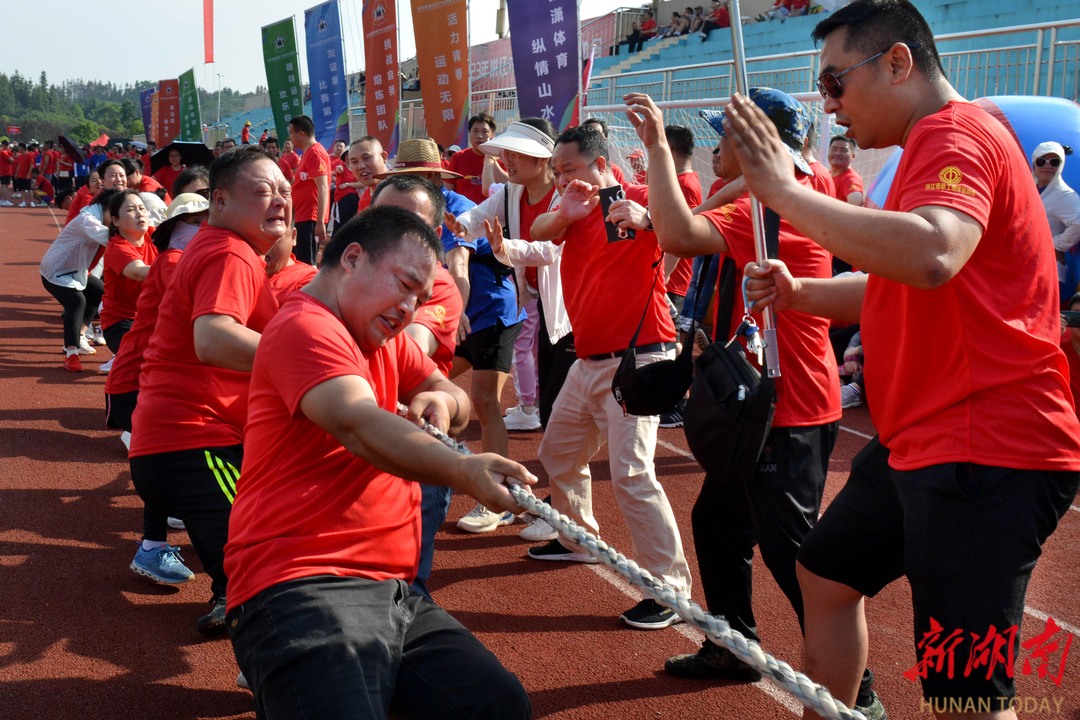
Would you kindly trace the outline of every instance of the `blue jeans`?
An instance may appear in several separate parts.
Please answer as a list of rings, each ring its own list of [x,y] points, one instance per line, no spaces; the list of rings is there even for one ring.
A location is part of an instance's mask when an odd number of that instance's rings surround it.
[[[719,255],[694,257],[692,265],[692,277],[688,287],[678,324],[678,330],[688,333],[692,319],[700,324],[704,318],[716,288],[721,259]],[[709,260],[708,271],[704,279],[700,277],[705,260]]]
[[[471,720],[475,718],[529,718],[531,713],[530,701],[517,678],[463,626],[439,606],[411,591],[403,580],[377,581],[353,577],[314,576],[274,585],[229,612],[226,619],[238,665],[253,689],[257,718],[382,719],[389,717]]]
[[[422,530],[419,563],[416,577],[411,585],[413,591],[431,599],[427,584],[432,569],[435,535],[447,516],[453,492],[450,487],[421,483],[422,492],[421,507]]]

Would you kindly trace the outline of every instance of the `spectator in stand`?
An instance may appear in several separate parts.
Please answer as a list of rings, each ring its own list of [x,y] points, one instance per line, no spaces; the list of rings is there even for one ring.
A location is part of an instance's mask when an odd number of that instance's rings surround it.
[[[250,121],[246,121],[241,131],[241,143],[245,145],[250,144],[250,135],[252,123]]]
[[[185,166],[182,163],[182,155],[180,151],[174,147],[167,149],[167,156],[168,163],[153,174],[153,178],[159,182],[161,186],[168,188],[172,187],[177,177],[183,170]]]
[[[82,213],[64,227],[44,255],[39,268],[44,288],[63,306],[65,369],[71,372],[83,372],[83,367],[78,355],[92,355],[96,352],[84,335],[96,315],[104,290],[101,279],[89,273],[89,268],[96,263],[98,255],[108,245],[109,229],[98,218],[103,217],[107,223],[111,220],[108,205],[115,192],[100,192],[90,204],[99,211]]]
[[[103,281],[105,287],[100,320],[107,346],[114,354],[118,352],[122,338],[131,329],[135,316],[137,301],[152,262],[157,255],[157,249],[149,239],[150,222],[147,210],[138,191],[128,188],[110,200],[110,238],[105,251]]]
[[[658,29],[652,10],[645,10],[640,22],[634,24],[632,32],[627,36],[628,52],[633,53],[641,50],[643,46],[644,42],[656,37]]]
[[[259,144],[265,146],[266,142],[270,137],[269,130],[267,127],[259,137]]]
[[[370,205],[373,191],[378,183],[378,176],[386,172],[388,168],[387,164],[388,156],[378,139],[372,136],[366,136],[352,142],[348,151],[348,168],[355,178],[353,186],[359,193],[357,212],[362,211]]]
[[[1065,157],[1072,152],[1052,140],[1038,145],[1031,155],[1032,171],[1051,230],[1057,259],[1061,297],[1069,296],[1076,292],[1080,277],[1077,244],[1080,240],[1080,196],[1064,182],[1062,175],[1065,164]]]
[[[461,176],[453,181],[447,181],[447,187],[475,203],[482,203],[487,197],[483,187],[482,179],[486,155],[478,148],[492,138],[497,130],[494,118],[486,113],[480,113],[469,118],[468,128],[469,146],[456,154],[451,160],[449,170]]]
[[[684,16],[690,19],[687,33],[697,33],[701,31],[705,20],[704,10],[702,6],[696,6],[695,8],[687,7],[684,12]]]
[[[293,219],[297,234],[297,260],[316,266],[319,254],[327,239],[326,225],[329,220],[330,204],[329,176],[330,172],[330,158],[324,147],[316,141],[314,124],[309,116],[299,115],[289,120],[289,132],[292,143],[302,154],[294,172],[292,181],[293,201]]]
[[[713,0],[712,7],[708,16],[702,26],[699,36],[703,42],[707,39],[711,31],[715,29],[730,28],[730,14],[727,0]]]
[[[223,561],[231,505],[242,465],[244,430],[251,365],[260,334],[279,307],[268,282],[263,256],[290,230],[291,188],[272,159],[257,146],[249,146],[224,154],[210,165],[211,197],[209,218],[184,252],[160,305],[168,311],[160,314],[144,356],[129,456],[133,483],[142,498],[154,511],[182,519],[205,571],[211,578],[211,610],[195,623],[203,634],[223,634],[227,583]]]
[[[12,181],[14,174],[14,164],[10,141],[5,139],[0,142],[0,206],[8,207],[12,206],[10,199]]]

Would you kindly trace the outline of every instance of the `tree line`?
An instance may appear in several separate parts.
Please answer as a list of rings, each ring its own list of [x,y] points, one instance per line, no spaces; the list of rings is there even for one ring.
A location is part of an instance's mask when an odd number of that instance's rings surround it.
[[[105,133],[112,137],[130,137],[144,133],[140,104],[140,92],[156,85],[155,81],[144,81],[123,85],[93,80],[67,80],[58,85],[49,83],[46,73],[41,72],[38,82],[16,71],[10,74],[0,73],[0,138],[7,137],[6,127],[18,125],[21,134],[8,138],[21,141],[54,139],[59,135],[66,135],[81,146]],[[243,110],[245,95],[228,88],[221,88],[221,111],[223,117]],[[199,88],[200,106],[204,123],[216,118],[218,94]]]

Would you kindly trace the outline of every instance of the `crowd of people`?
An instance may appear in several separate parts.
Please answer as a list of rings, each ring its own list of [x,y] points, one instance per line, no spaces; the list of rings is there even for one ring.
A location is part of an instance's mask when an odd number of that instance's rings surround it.
[[[707,607],[753,641],[768,634],[754,619],[751,562],[755,545],[803,629],[806,673],[870,719],[887,717],[868,668],[863,600],[904,575],[912,585],[915,638],[936,622],[971,631],[1019,626],[1028,579],[1041,550],[1080,486],[1080,424],[1075,413],[1080,336],[1079,297],[1056,283],[1080,230],[1080,200],[1059,177],[1069,149],[1053,141],[1040,145],[1029,162],[1004,127],[948,85],[926,20],[907,0],[856,0],[817,24],[824,108],[845,131],[828,142],[828,168],[813,156],[813,117],[799,101],[778,89],[754,88],[720,111],[704,111],[716,180],[705,195],[689,161],[702,138],[669,123],[648,94],[626,94],[626,115],[642,143],[628,172],[613,162],[605,123],[597,118],[560,132],[543,118],[526,118],[502,128],[483,112],[468,119],[468,147],[445,151],[429,138],[404,140],[393,156],[371,135],[322,148],[306,115],[290,119],[288,140],[224,141],[209,167],[185,166],[178,152],[151,177],[147,158],[99,148],[71,203],[68,221],[41,261],[42,286],[63,306],[64,367],[82,373],[81,357],[104,345],[116,354],[105,388],[108,426],[121,431],[145,517],[131,570],[161,584],[179,584],[195,577],[168,531],[183,526],[213,593],[196,629],[231,638],[243,685],[252,689],[259,717],[529,717],[529,697],[515,675],[431,597],[435,539],[456,490],[477,501],[456,527],[483,534],[525,518],[529,560],[595,564],[597,559],[515,504],[506,484],[532,488],[538,480],[509,452],[507,432],[543,432],[539,455],[552,508],[597,535],[589,462],[606,443],[615,498],[639,565],[686,596],[693,589],[684,538],[653,464],[659,426],[681,424],[681,403],[665,416],[628,414],[612,393],[612,382],[633,337],[639,366],[673,358],[709,305],[704,293],[731,293],[708,323],[703,342],[730,337],[748,312],[733,292],[744,284],[754,313],[773,306],[782,376],[775,381],[775,413],[760,457],[742,477],[705,473],[690,528]],[[822,494],[843,408],[866,403],[879,434],[856,458],[844,489],[821,516]],[[761,672],[707,639],[698,652],[666,659],[666,673],[699,680],[757,681]],[[927,699],[1012,697],[1012,673],[1003,665],[986,674],[924,678]],[[874,207],[851,164],[856,149],[894,146],[905,149],[884,208]],[[681,621],[675,610],[648,597],[619,615],[630,629],[660,630]],[[757,261],[750,191],[775,218],[776,257]],[[416,425],[458,434],[474,416],[479,421],[481,453],[459,456]],[[63,167],[48,142],[40,150],[39,177]],[[503,414],[503,389],[512,376],[518,403]],[[735,283],[715,284],[724,258],[734,267]],[[927,346],[936,348],[935,373],[924,371]],[[941,182],[942,167],[954,168],[956,183]],[[5,143],[0,163],[20,163]]]

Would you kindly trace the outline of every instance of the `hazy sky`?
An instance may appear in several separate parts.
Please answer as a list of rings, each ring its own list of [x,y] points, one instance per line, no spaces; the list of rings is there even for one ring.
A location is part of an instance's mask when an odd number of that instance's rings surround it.
[[[316,0],[215,0],[215,64],[203,64],[202,0],[177,0],[136,3],[113,0],[47,0],[42,6],[31,2],[5,3],[3,52],[0,56],[0,71],[10,75],[16,70],[36,81],[44,69],[51,84],[68,79],[111,81],[122,85],[139,81],[172,78],[194,66],[198,85],[216,91],[220,73],[222,85],[245,93],[266,84],[262,57],[260,27],[295,15],[298,49],[305,69],[303,11],[320,3]],[[362,37],[360,26],[361,0],[340,0],[347,72],[363,69]],[[495,19],[499,0],[469,0],[469,14],[472,45],[495,39]],[[399,2],[400,56],[402,60],[415,56],[410,2]],[[634,2],[614,0],[584,0],[583,17],[594,17]],[[47,53],[41,53],[43,32],[49,22],[54,23]]]

